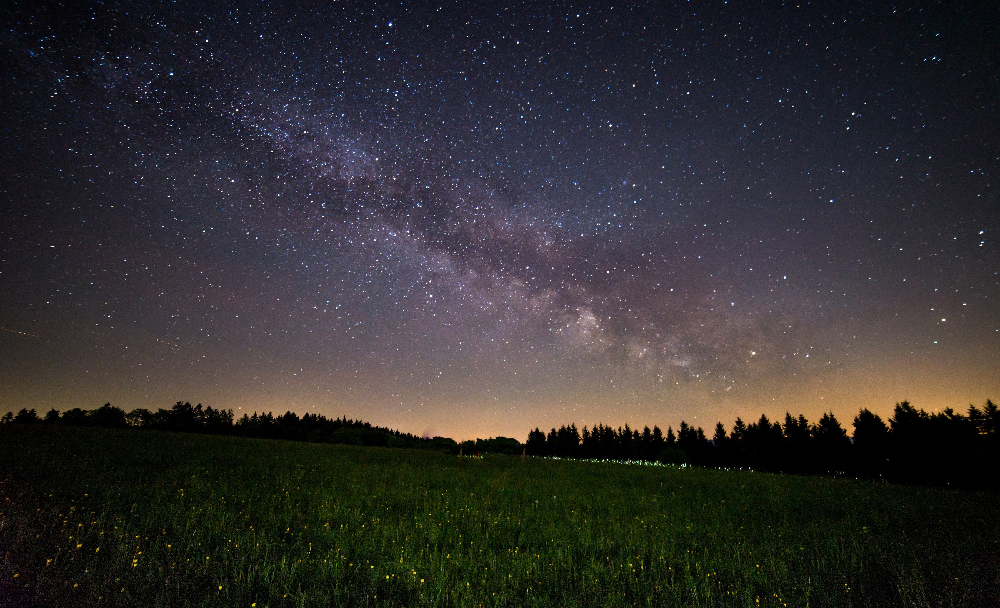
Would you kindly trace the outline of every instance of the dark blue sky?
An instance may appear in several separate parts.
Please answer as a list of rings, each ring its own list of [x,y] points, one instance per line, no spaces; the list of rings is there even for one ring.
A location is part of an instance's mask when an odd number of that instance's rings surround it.
[[[523,438],[531,428],[564,424],[701,425],[800,411],[812,419],[831,409],[847,424],[861,406],[884,414],[903,398],[929,410],[978,404],[1000,395],[1000,254],[997,246],[1000,97],[997,12],[977,4],[916,2],[863,7],[773,3],[751,7],[731,3],[515,4],[499,8],[472,3],[245,4],[31,3],[4,7],[0,196],[7,211],[0,232],[0,408],[167,407],[178,399],[246,412],[291,410],[357,418],[415,433]]]

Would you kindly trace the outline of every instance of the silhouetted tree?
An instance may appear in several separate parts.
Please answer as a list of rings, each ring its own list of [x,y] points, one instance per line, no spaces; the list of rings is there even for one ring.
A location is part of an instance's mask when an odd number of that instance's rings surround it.
[[[824,413],[818,424],[811,428],[818,454],[817,463],[820,472],[827,473],[844,472],[847,466],[848,451],[850,447],[850,442],[845,431],[832,412]]]
[[[557,430],[553,427],[547,435],[546,438],[546,455],[551,456],[559,456],[558,451]]]
[[[980,470],[980,487],[1000,489],[1000,409],[988,398],[980,415],[976,417],[975,425],[978,430],[978,439],[977,444],[981,453],[981,461],[985,463]],[[970,405],[970,419],[972,409],[978,409]]]
[[[652,433],[651,448],[650,455],[652,460],[656,460],[661,450],[665,447],[666,441],[659,427],[654,425]]]
[[[123,410],[108,403],[91,412],[89,416],[89,421],[91,425],[109,428],[121,428],[127,426],[126,415]]]
[[[74,426],[86,426],[88,423],[88,413],[80,408],[73,408],[62,413],[59,423]]]
[[[975,422],[947,407],[943,412],[930,415],[930,425],[937,440],[935,459],[936,467],[934,471],[938,483],[948,486],[952,485],[965,488],[978,486],[982,484],[983,457],[978,429]]]
[[[1000,408],[988,398],[983,409],[983,422],[979,429],[982,434],[1000,436]]]
[[[618,436],[618,452],[615,457],[622,460],[631,460],[635,459],[635,438],[632,430],[627,423],[624,428],[619,427],[617,434]]]
[[[205,408],[203,416],[203,424],[205,432],[216,434],[227,434],[232,432],[233,420],[233,414],[232,409],[228,410],[214,409],[210,406]],[[319,438],[315,439],[310,438],[310,440],[319,440]]]
[[[929,417],[923,410],[918,410],[905,400],[896,404],[892,417],[889,421],[891,441],[889,468],[891,476],[895,479],[911,483],[919,483],[923,474],[933,468],[933,463],[929,454],[933,440]]]
[[[601,435],[602,429],[601,425],[594,425],[587,436],[586,440],[582,441],[581,448],[581,453],[583,457],[597,459],[602,457]]]
[[[736,467],[744,467],[749,466],[749,462],[746,438],[747,427],[740,417],[737,417],[729,437],[729,446],[727,466]]]
[[[48,411],[42,421],[47,424],[53,424],[58,423],[60,412],[53,408]]]
[[[689,463],[688,455],[682,450],[677,448],[677,440],[673,442],[665,442],[658,454],[657,461],[666,464],[679,465]],[[668,426],[668,436],[673,433]]]
[[[422,449],[433,450],[444,454],[455,455],[459,454],[459,446],[457,442],[450,438],[438,436],[428,438],[419,438],[416,446]]]
[[[169,429],[173,431],[188,432],[194,431],[196,426],[196,415],[195,408],[188,402],[177,401],[171,409],[168,421]]]
[[[126,422],[130,427],[151,428],[154,426],[155,415],[147,409],[143,408],[136,408],[126,414]]]
[[[576,457],[579,449],[580,439],[580,435],[574,423],[569,426],[562,426],[558,431],[554,431],[554,437],[550,435],[553,440],[552,444],[549,448],[550,454],[562,457]]]
[[[283,415],[275,418],[277,429],[277,436],[281,438],[290,439],[296,439],[298,435],[299,419],[297,415],[289,410]],[[360,431],[358,436],[361,437]]]
[[[639,460],[647,461],[651,461],[655,459],[654,453],[652,450],[652,430],[646,425],[639,437],[637,445],[636,456]]]
[[[546,445],[545,434],[536,427],[536,429],[530,432],[525,445],[527,454],[535,456],[542,456],[546,455],[545,451]]]
[[[853,450],[854,454],[853,467],[856,473],[870,477],[880,477],[887,472],[887,459],[889,451],[889,429],[879,416],[864,407],[854,419]]]
[[[763,413],[758,421],[747,426],[743,434],[748,464],[755,469],[770,471],[781,470],[781,456],[783,437],[780,425],[776,423],[772,424]]]
[[[713,435],[712,440],[713,447],[712,451],[713,457],[711,465],[716,466],[727,466],[730,459],[730,441],[723,424],[720,420],[716,425]]]
[[[728,437],[723,423],[720,420],[716,425],[713,435],[712,442],[716,447],[720,447],[728,441]]]
[[[35,409],[33,408],[29,409],[23,408],[13,417],[13,423],[24,424],[36,424],[41,422]]]
[[[680,425],[676,444],[676,448],[685,453],[687,457],[687,461],[701,465],[709,464],[711,459],[710,452],[711,447],[704,433],[703,429],[690,426],[683,420]]]
[[[995,467],[991,467],[992,459],[984,457],[979,447],[982,443],[976,422],[949,409],[933,415],[915,408],[905,401],[897,404],[890,422],[890,444],[889,469],[892,479],[906,482],[965,487],[989,485],[990,471],[995,471]]]
[[[514,455],[518,455],[522,453],[522,444],[516,439],[499,436],[499,437],[484,439],[477,439],[472,446],[475,452],[486,453]]]
[[[817,457],[810,426],[808,421],[802,414],[795,418],[787,411],[782,429],[784,439],[781,454],[782,463],[779,470],[788,472],[802,474],[814,472],[817,466],[816,459]]]

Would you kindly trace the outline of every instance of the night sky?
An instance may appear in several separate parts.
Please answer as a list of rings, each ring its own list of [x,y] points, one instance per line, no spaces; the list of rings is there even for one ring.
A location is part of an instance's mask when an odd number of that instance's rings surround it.
[[[886,416],[901,399],[930,411],[1000,399],[1000,19],[990,3],[767,3],[709,2],[555,3],[253,3],[11,2],[2,9],[0,117],[0,410],[170,406],[178,399],[246,413],[288,410],[354,418],[412,433],[467,438],[507,435],[524,440],[529,430],[569,424],[700,425],[803,413],[812,421],[832,410],[847,428],[861,406]]]

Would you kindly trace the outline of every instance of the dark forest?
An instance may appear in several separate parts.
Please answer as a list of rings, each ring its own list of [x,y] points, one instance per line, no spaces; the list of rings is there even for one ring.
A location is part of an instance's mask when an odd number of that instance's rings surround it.
[[[580,429],[573,423],[545,433],[537,428],[529,433],[525,443],[505,436],[459,443],[447,437],[422,437],[345,418],[329,419],[321,415],[256,413],[235,419],[233,412],[179,401],[169,409],[125,411],[109,403],[95,410],[72,409],[61,413],[53,408],[41,418],[33,408],[5,414],[2,423],[89,426],[216,434],[327,443],[405,448],[433,449],[461,456],[477,456],[487,453],[745,469],[790,474],[848,476],[943,487],[997,490],[1000,486],[1000,409],[989,399],[982,408],[971,405],[965,415],[949,409],[931,414],[904,401],[896,404],[888,422],[865,408],[854,417],[852,437],[832,413],[825,414],[814,424],[801,415],[786,414],[783,422],[771,421],[764,415],[748,424],[738,418],[729,432],[720,421],[710,438],[703,429],[681,422],[676,433],[669,426],[665,434],[658,426],[633,429],[628,426],[614,428],[600,423]]]

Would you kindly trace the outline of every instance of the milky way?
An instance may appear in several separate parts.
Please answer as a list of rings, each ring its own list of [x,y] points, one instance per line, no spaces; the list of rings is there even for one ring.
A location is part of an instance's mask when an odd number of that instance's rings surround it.
[[[833,411],[846,423],[863,406],[885,414],[902,398],[928,409],[966,407],[1000,395],[1000,254],[997,247],[1000,98],[996,11],[922,3],[859,9],[774,4],[769,11],[696,1],[667,8],[656,3],[597,6],[539,3],[490,8],[469,4],[173,5],[32,3],[3,9],[3,141],[0,312],[3,375],[0,408],[167,407],[178,399],[242,411],[309,411],[453,437],[525,436],[530,428],[576,424],[731,424],[735,417]]]

